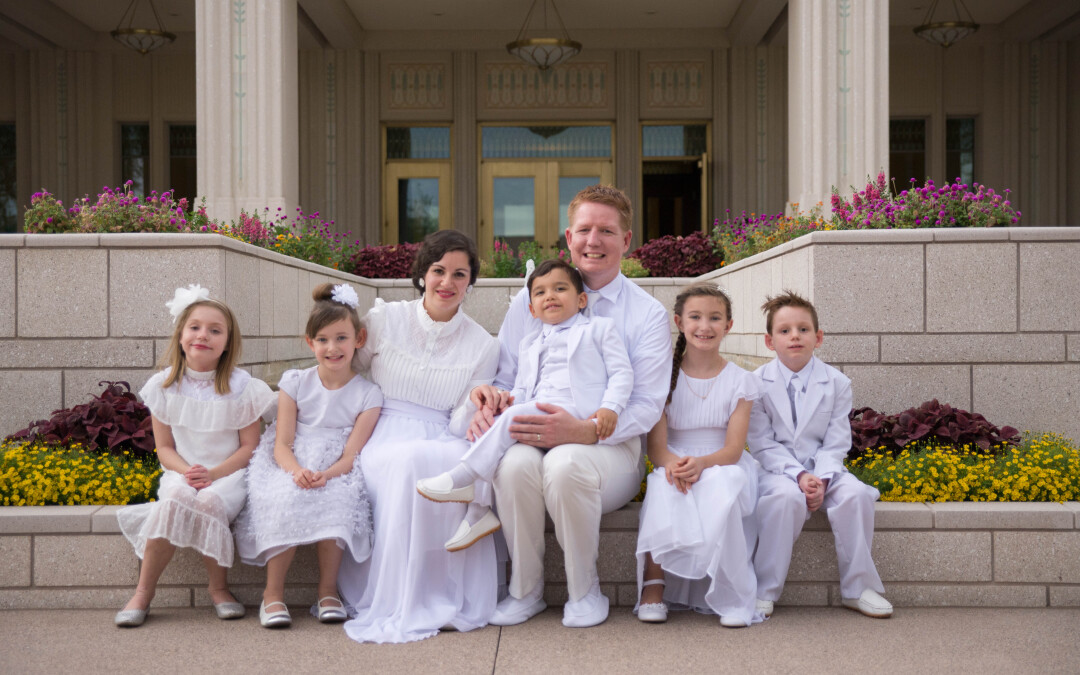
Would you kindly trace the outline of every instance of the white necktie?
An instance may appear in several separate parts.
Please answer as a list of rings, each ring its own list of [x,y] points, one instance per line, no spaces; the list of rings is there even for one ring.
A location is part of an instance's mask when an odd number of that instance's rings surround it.
[[[788,386],[788,392],[791,409],[791,413],[793,425],[797,427],[797,410],[802,401],[803,393],[799,379],[798,374],[793,374]]]
[[[585,310],[586,315],[590,315],[595,305],[600,299],[600,295],[598,291],[587,291],[587,306]]]

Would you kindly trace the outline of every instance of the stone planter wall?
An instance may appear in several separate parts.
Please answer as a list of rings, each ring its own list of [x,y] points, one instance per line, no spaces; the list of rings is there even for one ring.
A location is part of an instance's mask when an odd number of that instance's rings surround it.
[[[1063,504],[1017,503],[877,504],[873,554],[890,600],[897,606],[1080,607],[1080,502]],[[127,541],[118,532],[114,507],[0,507],[0,610],[35,608],[119,608],[127,601],[137,580],[139,562]],[[799,539],[781,605],[840,605],[835,551],[826,518],[815,513]],[[635,549],[639,504],[632,504],[603,518],[598,568],[603,591],[618,605],[633,606],[637,595]],[[154,604],[160,607],[210,606],[204,568],[192,550],[182,550],[163,574]],[[308,605],[314,599],[317,570],[313,547],[303,547],[293,564],[285,594],[289,604]],[[547,538],[546,594],[549,604],[565,603],[566,593],[562,556],[549,523]],[[258,606],[265,571],[236,563],[229,576],[234,593],[249,606]]]
[[[339,272],[213,234],[112,234],[0,235],[0,436],[10,434],[56,409],[86,402],[101,380],[125,380],[137,391],[157,369],[173,327],[165,306],[176,287],[196,283],[208,288],[213,297],[224,299],[237,315],[244,339],[242,366],[273,386],[286,368],[315,364],[302,338],[314,286],[326,282],[353,284],[360,298],[362,313],[379,297],[391,301],[418,297],[409,280],[371,280]],[[510,299],[521,287],[520,279],[481,279],[466,299],[465,310],[493,334],[497,333]],[[670,305],[670,289],[686,280],[644,279],[640,283]]]
[[[884,412],[898,412],[932,398],[985,415],[993,423],[1031,430],[1059,432],[1080,441],[1080,291],[1080,228],[931,229],[818,232],[705,275],[733,293],[735,326],[722,347],[745,366],[756,366],[773,356],[764,346],[765,322],[760,307],[766,296],[787,288],[808,296],[815,303],[826,338],[818,354],[852,378],[855,407],[869,406]]]

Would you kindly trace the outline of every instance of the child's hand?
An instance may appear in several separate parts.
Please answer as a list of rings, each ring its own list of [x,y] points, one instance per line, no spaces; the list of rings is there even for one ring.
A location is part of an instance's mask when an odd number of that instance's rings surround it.
[[[328,480],[324,472],[320,471],[310,472],[310,488],[313,489],[323,487],[325,486]]]
[[[596,421],[597,440],[604,440],[611,436],[614,430],[618,420],[618,415],[612,410],[605,408],[600,408],[589,418]]]
[[[808,472],[804,472],[799,477],[799,486],[806,498],[807,509],[812,512],[817,510],[822,505],[825,491],[824,486],[820,479],[814,475]]]
[[[314,484],[316,480],[317,476],[321,476],[321,472],[313,472],[305,468],[301,468],[293,472],[292,476],[295,484],[302,489],[311,489],[319,486]]]
[[[673,472],[675,477],[683,480],[688,484],[696,482],[700,479],[701,474],[707,467],[703,457],[687,456],[680,459]]]
[[[197,490],[200,490],[210,486],[212,481],[209,475],[209,471],[206,467],[196,464],[189,467],[189,469],[184,473],[184,477],[189,486]]]
[[[675,457],[663,466],[665,472],[665,476],[669,484],[673,485],[678,491],[684,494],[688,493],[690,486],[685,480],[674,475],[676,468],[680,465],[684,458]]]
[[[471,442],[477,441],[494,423],[495,416],[489,408],[485,407],[481,407],[475,412],[465,437]]]

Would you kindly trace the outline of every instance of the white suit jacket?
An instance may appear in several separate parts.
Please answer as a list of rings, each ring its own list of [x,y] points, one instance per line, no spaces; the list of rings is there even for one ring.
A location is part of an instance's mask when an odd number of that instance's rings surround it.
[[[612,320],[602,317],[589,317],[582,314],[568,330],[568,364],[572,397],[579,413],[588,416],[603,406],[621,415],[633,391],[634,375],[626,348]],[[518,369],[512,393],[517,403],[529,402],[537,379],[539,368],[539,349],[532,348],[543,328],[532,331],[522,339],[519,346]]]
[[[791,416],[791,406],[784,378],[775,359],[754,371],[762,384],[762,395],[753,407],[747,441],[752,454],[766,471],[776,474],[785,474],[797,481],[798,474],[805,470],[825,480],[846,471],[843,463],[852,443],[849,415],[852,407],[851,379],[814,356],[803,372],[812,367],[810,380],[807,385],[801,408],[797,411],[798,427],[794,427]]]

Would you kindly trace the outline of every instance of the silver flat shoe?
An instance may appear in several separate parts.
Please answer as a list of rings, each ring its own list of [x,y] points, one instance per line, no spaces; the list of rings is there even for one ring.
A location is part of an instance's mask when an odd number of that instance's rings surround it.
[[[148,614],[149,609],[133,609],[129,610],[122,610],[117,612],[114,618],[114,624],[119,627],[138,627],[143,625]]]
[[[291,616],[285,603],[281,602],[272,602],[267,605],[264,602],[260,604],[260,622],[263,627],[270,628],[288,628],[291,624]],[[273,606],[278,604],[285,609],[276,611],[267,611],[267,606]]]
[[[238,602],[224,602],[214,604],[214,609],[218,618],[222,620],[231,620],[243,618],[247,612],[244,605]]]
[[[342,602],[337,596],[326,596],[318,600],[317,607],[318,620],[322,623],[339,623],[347,620],[347,614]],[[326,601],[335,601],[340,604],[336,606],[332,605],[326,606],[322,605]]]

